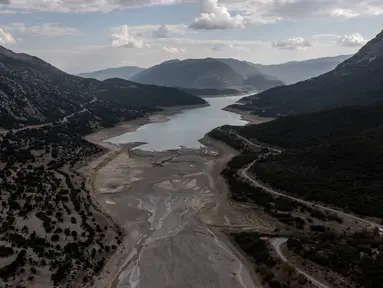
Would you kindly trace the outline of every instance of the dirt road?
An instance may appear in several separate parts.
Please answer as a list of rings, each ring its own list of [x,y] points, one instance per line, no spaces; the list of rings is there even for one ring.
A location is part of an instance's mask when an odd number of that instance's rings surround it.
[[[249,170],[255,161],[250,164],[244,169],[240,171],[240,175],[254,186],[262,188],[265,191],[271,194],[278,196],[284,197],[309,206],[314,205],[319,208],[326,211],[332,212],[337,214],[357,221],[363,223],[368,228],[372,228],[376,227],[383,228],[383,226],[371,221],[369,221],[351,214],[346,213],[342,211],[319,204],[308,201],[292,196],[286,194],[275,190],[274,188],[270,187],[256,179],[254,179],[254,176],[249,175]]]
[[[302,275],[306,278],[316,286],[320,288],[331,288],[331,287],[324,284],[314,278],[309,274],[302,270],[294,266],[283,254],[281,250],[281,246],[286,243],[288,239],[286,238],[275,238],[271,240],[271,243],[275,250],[279,258],[284,262],[288,263],[293,267],[294,267],[297,273]]]

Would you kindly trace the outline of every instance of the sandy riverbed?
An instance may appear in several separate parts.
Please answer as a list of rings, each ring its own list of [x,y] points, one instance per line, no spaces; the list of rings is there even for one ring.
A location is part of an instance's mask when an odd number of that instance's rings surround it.
[[[126,145],[118,146],[102,141],[111,137],[136,129],[141,125],[151,122],[167,121],[166,115],[158,114],[147,118],[124,123],[114,128],[105,129],[86,137],[88,141],[106,147],[109,151],[92,162],[85,170],[93,194],[102,207],[125,232],[126,236],[121,246],[107,264],[102,274],[95,282],[95,287],[211,287],[256,287],[254,274],[251,267],[219,230],[223,228],[251,226],[266,230],[273,229],[266,220],[250,216],[251,211],[227,201],[227,187],[220,174],[227,161],[236,155],[235,151],[223,144],[206,137],[202,141],[207,148],[198,150],[184,149],[162,152],[151,152],[138,150],[130,151]]]

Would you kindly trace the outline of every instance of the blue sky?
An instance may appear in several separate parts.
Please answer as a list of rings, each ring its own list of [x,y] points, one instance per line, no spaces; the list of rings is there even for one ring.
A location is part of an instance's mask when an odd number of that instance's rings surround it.
[[[383,29],[383,1],[379,0],[227,0],[220,1],[214,0],[181,1],[175,0],[0,0],[0,44],[10,49],[35,55],[70,73],[76,73],[118,66],[131,65],[147,67],[169,59],[178,58],[231,57],[266,64],[354,53],[369,40]]]

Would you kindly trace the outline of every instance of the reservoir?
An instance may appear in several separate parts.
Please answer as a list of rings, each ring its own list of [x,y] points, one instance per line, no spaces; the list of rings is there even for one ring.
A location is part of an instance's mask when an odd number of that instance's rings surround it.
[[[107,140],[109,142],[116,144],[122,144],[134,142],[143,142],[148,143],[138,147],[139,149],[153,151],[161,151],[180,148],[182,147],[189,148],[199,148],[204,146],[198,140],[204,137],[205,134],[215,128],[226,124],[242,126],[249,122],[242,120],[240,115],[230,112],[222,110],[225,107],[234,103],[244,96],[234,96],[230,97],[225,97],[209,98],[205,99],[211,106],[184,110],[177,114],[169,116],[168,122],[150,123],[140,127],[135,132],[129,132]]]

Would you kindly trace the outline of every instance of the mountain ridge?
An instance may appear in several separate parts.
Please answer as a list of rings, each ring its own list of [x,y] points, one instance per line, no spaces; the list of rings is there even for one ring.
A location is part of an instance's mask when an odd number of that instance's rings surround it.
[[[261,73],[252,63],[229,58],[224,59],[214,58],[206,58],[204,59],[192,59],[180,60],[176,59],[164,62],[154,66],[134,76],[131,80],[141,83],[158,85],[160,83],[166,86],[173,87],[178,87],[190,89],[220,89],[241,88],[246,87],[243,81],[258,74],[257,88],[251,80],[246,85],[250,85],[251,89],[263,90],[263,86],[270,86],[275,83],[279,85],[285,84],[271,76]],[[266,82],[269,84],[262,84]]]
[[[181,61],[168,61],[154,66],[138,74],[132,78],[132,80],[140,83],[157,85],[161,83],[165,86],[171,87],[194,88],[227,88],[238,85],[241,81],[242,78],[240,74],[236,72],[228,65],[218,60],[210,58],[204,59],[189,59]]]
[[[383,45],[383,31],[364,46],[354,56],[340,64],[333,70],[312,79],[300,82],[295,84],[274,88],[256,95],[244,98],[243,101],[247,102],[247,108],[253,108],[255,114],[274,116],[293,115],[318,111],[337,107],[361,105],[374,105],[383,103],[383,84],[381,79],[383,78],[383,58],[380,52]]]
[[[276,78],[282,81],[287,84],[292,84],[309,79],[330,71],[337,67],[337,65],[350,58],[353,55],[340,55],[332,57],[324,57],[299,61],[291,61],[283,63],[269,65],[255,64],[258,70],[266,74],[272,75]]]
[[[98,71],[103,74],[100,76],[90,73],[84,73],[78,76],[95,78],[100,80],[104,80],[110,78],[120,78],[148,84],[165,84],[170,87],[179,87],[193,89],[221,89],[242,87],[252,82],[246,80],[257,75],[263,78],[265,83],[256,89],[260,91],[266,90],[263,87],[271,88],[285,84],[290,84],[309,79],[330,71],[343,61],[352,56],[350,55],[341,55],[333,57],[325,57],[300,61],[291,61],[284,63],[267,65],[231,58],[219,58],[191,59],[182,60],[178,59],[171,59],[158,64],[146,69],[141,70],[137,73],[133,73],[131,77],[119,73],[117,69],[131,68],[130,66],[115,68],[110,68]],[[181,83],[174,81],[169,83],[169,78],[175,78],[168,76],[165,67],[169,68],[173,65],[182,65],[183,62],[188,61],[189,63],[193,61],[206,61],[220,61],[227,65],[236,73],[231,72],[234,78],[234,83],[230,83],[232,87],[228,87],[228,83],[223,82],[219,85],[204,85],[204,87],[196,87],[197,84]],[[209,70],[200,69],[201,74],[205,73],[210,74]],[[240,74],[242,77],[242,83],[238,78],[235,73]],[[281,81],[276,85],[272,85],[273,81]],[[152,73],[157,73],[161,76],[157,76]],[[117,73],[113,73],[116,68]],[[181,87],[183,85],[188,87]]]
[[[119,78],[127,80],[129,80],[135,75],[146,69],[144,68],[143,68],[135,66],[126,66],[122,67],[110,68],[89,72],[82,73],[75,75],[84,78],[92,78],[101,81],[112,78]]]
[[[56,68],[50,64],[36,57],[21,53],[15,53],[0,46],[0,120],[3,128],[12,128],[27,125],[34,125],[57,121],[66,116],[84,109],[85,104],[96,101],[101,105],[105,105],[105,101],[109,102],[120,103],[122,107],[126,105],[130,107],[138,106],[165,106],[206,104],[203,99],[174,88],[151,86],[131,82],[121,79],[125,86],[120,88],[110,82],[103,82],[93,79],[86,79],[68,74]]]

